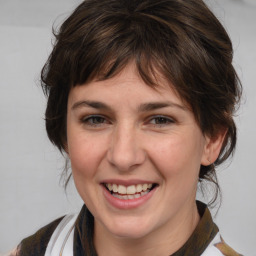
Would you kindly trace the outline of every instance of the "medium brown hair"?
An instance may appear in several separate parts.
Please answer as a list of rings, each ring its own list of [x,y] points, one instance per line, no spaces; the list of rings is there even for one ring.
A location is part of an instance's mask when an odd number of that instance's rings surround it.
[[[85,0],[74,11],[66,20],[55,34],[56,40],[53,50],[41,73],[42,86],[48,98],[46,113],[46,128],[50,140],[61,151],[65,150],[66,139],[66,127],[67,103],[69,92],[72,87],[88,83],[94,79],[103,80],[113,77],[125,67],[129,62],[134,61],[139,74],[146,84],[150,86],[157,86],[157,74],[161,74],[178,94],[191,108],[194,114],[195,118],[203,133],[214,137],[222,129],[226,129],[227,133],[219,156],[214,163],[208,166],[201,166],[199,180],[209,180],[215,183],[218,189],[215,167],[224,162],[233,153],[236,143],[236,126],[233,119],[233,115],[241,94],[241,85],[232,64],[233,53],[231,41],[227,33],[219,21],[201,0]]]

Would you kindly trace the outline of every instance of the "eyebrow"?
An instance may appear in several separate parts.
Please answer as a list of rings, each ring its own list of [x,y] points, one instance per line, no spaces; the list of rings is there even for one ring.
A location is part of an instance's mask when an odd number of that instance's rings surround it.
[[[168,101],[166,102],[160,102],[144,103],[139,106],[138,111],[141,112],[147,112],[163,108],[169,107],[173,107],[178,108],[185,111],[188,109],[186,107],[172,102]],[[84,101],[79,101],[73,104],[71,108],[73,110],[84,107],[89,107],[101,110],[112,111],[113,111],[111,107],[106,104],[102,102],[94,101],[82,100]]]
[[[111,107],[110,108],[107,104],[100,102],[96,101],[92,101],[84,100],[83,101],[79,101],[73,104],[72,108],[73,110],[76,109],[84,107],[89,107],[97,109],[102,109],[110,111],[112,110]]]
[[[159,102],[149,103],[145,103],[139,106],[139,111],[141,112],[145,112],[152,111],[158,109],[169,107],[174,107],[179,108],[185,111],[186,110],[188,109],[184,106],[180,105],[179,104],[168,101],[166,102]]]

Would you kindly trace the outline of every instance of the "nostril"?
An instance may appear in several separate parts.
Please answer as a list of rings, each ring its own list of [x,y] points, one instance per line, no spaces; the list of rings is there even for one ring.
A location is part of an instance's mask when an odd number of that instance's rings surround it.
[[[140,165],[145,161],[146,157],[145,158],[145,153],[138,149],[128,150],[124,150],[116,148],[114,151],[113,149],[109,152],[108,153],[108,160],[111,165],[116,167],[118,170],[123,171],[130,171],[134,169],[135,167]]]

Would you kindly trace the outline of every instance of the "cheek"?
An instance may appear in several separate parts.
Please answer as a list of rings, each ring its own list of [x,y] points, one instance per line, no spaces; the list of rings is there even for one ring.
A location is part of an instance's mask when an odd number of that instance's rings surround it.
[[[151,153],[149,154],[151,157],[151,161],[156,165],[162,176],[169,177],[180,176],[182,180],[186,180],[189,178],[197,179],[200,167],[202,154],[203,150],[203,145],[200,139],[197,134],[192,133],[190,136],[179,135],[173,136],[168,137],[163,140],[156,140],[153,147],[151,145]]]
[[[104,149],[102,144],[101,144],[99,140],[91,139],[89,135],[85,136],[81,133],[77,132],[78,133],[73,133],[68,136],[68,143],[69,157],[71,162],[72,170],[74,176],[89,176],[94,174],[94,173],[101,161],[104,153],[103,154]]]
[[[89,135],[85,136],[82,133],[76,132],[69,135],[68,138],[68,142],[69,156],[71,164],[73,178],[78,192],[85,203],[89,208],[89,206],[93,209],[94,202],[97,200],[98,190],[96,189],[98,184],[98,168],[101,163],[103,154],[103,148],[101,144],[96,140],[92,140]]]

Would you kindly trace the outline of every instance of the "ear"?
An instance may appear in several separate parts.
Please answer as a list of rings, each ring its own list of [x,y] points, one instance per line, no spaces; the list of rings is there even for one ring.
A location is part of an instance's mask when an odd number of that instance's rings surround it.
[[[213,136],[212,137],[208,136],[205,137],[206,141],[205,143],[204,150],[202,157],[201,162],[202,165],[206,166],[210,165],[215,162],[219,155],[222,147],[223,142],[226,136],[227,130],[226,128],[220,130],[217,135]]]

